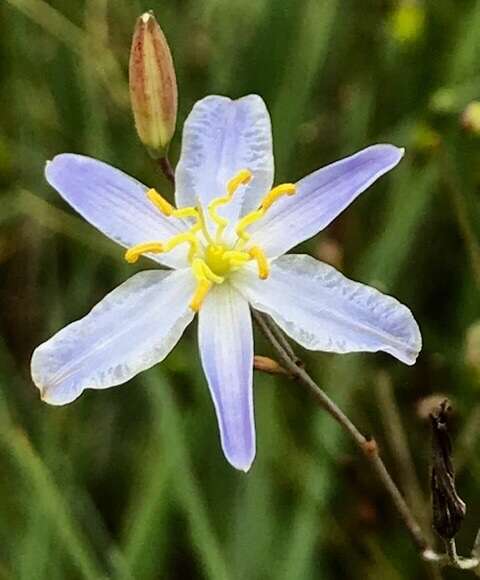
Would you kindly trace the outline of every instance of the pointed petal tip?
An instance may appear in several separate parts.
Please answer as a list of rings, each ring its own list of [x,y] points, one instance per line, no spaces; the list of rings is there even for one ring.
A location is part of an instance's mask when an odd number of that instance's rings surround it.
[[[395,145],[386,143],[380,143],[372,146],[370,149],[376,149],[380,154],[387,155],[391,158],[393,165],[392,167],[398,163],[402,159],[405,154],[405,147],[399,147]]]
[[[251,470],[252,465],[255,458],[255,452],[252,457],[246,457],[248,458],[240,457],[236,457],[228,456],[226,452],[224,451],[226,459],[230,464],[233,467],[237,470],[242,472],[246,474]]]

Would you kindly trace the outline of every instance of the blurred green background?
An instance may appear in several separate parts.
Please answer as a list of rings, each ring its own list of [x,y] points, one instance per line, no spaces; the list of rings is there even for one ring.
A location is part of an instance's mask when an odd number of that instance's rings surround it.
[[[480,121],[473,102],[480,94],[480,2],[469,0],[177,0],[0,0],[0,578],[37,579],[101,578],[251,580],[462,578],[455,570],[436,571],[422,563],[372,471],[331,418],[318,409],[298,384],[255,373],[258,456],[248,476],[233,470],[221,455],[213,409],[198,360],[194,326],[164,363],[117,389],[87,393],[66,408],[43,405],[29,377],[29,358],[34,347],[68,322],[84,315],[100,298],[135,271],[121,259],[124,252],[75,215],[43,179],[44,162],[59,152],[72,151],[104,159],[168,195],[170,188],[137,140],[129,107],[127,73],[130,40],[136,17],[152,7],[169,41],[178,74],[180,104],[178,129],[172,148],[172,162],[177,160],[183,120],[196,100],[212,92],[237,97],[251,92],[263,95],[272,113],[278,182],[294,180],[327,163],[377,141],[405,146],[408,154],[397,169],[373,187],[305,249],[342,269],[347,275],[391,293],[412,308],[422,329],[425,346],[416,366],[409,368],[384,355],[336,355],[300,353],[312,374],[364,432],[375,435],[388,466],[430,536],[428,497],[429,426],[425,416],[431,394],[447,394],[455,408],[453,429],[459,493],[468,505],[468,515],[458,538],[459,551],[468,555],[480,524],[479,487],[480,376],[479,299],[480,277]],[[412,452],[416,475],[402,459],[401,435],[394,419],[399,417]],[[267,344],[257,336],[256,354],[272,354]]]

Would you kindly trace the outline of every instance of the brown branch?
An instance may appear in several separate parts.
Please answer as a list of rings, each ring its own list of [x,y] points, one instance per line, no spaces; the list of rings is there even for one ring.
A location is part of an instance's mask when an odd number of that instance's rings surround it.
[[[301,384],[308,389],[317,403],[332,416],[351,437],[357,446],[369,461],[386,491],[389,495],[411,536],[414,543],[422,554],[429,549],[428,543],[418,523],[386,468],[379,454],[375,441],[367,439],[343,412],[316,383],[305,370],[295,362],[273,333],[263,314],[253,310],[253,317],[261,330],[276,352],[282,365]]]
[[[171,184],[175,187],[175,174],[171,164],[167,155],[166,156],[158,159],[157,162],[160,168],[164,175]]]

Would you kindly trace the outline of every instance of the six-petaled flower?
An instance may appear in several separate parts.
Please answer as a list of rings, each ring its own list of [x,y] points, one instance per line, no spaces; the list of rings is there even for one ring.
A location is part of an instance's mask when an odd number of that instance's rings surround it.
[[[273,163],[270,117],[261,97],[252,95],[236,100],[212,95],[196,103],[184,126],[181,157],[176,168],[176,208],[155,190],[147,187],[113,167],[87,157],[70,154],[59,155],[46,165],[46,179],[84,218],[126,249],[125,259],[133,263],[142,254],[169,268],[140,272],[115,289],[79,321],[73,322],[35,350],[32,360],[32,377],[46,402],[59,405],[74,401],[85,388],[101,389],[121,384],[165,358],[197,312],[200,356],[217,414],[223,450],[229,462],[238,469],[249,470],[255,454],[255,436],[252,385],[253,361],[253,338],[250,307],[266,313],[292,338],[307,349],[343,353],[358,351],[385,351],[407,364],[414,364],[421,347],[420,331],[409,309],[395,299],[364,285],[349,280],[330,266],[306,255],[284,254],[324,228],[362,192],[401,160],[404,151],[392,145],[374,145],[317,171],[295,183],[273,187]]]

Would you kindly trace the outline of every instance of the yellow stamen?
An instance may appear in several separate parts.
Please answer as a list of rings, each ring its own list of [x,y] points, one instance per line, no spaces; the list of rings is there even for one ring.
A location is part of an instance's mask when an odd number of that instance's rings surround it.
[[[186,208],[175,209],[172,213],[171,215],[178,218],[193,217],[199,220],[199,214],[197,209],[193,207],[184,207]]]
[[[269,265],[268,260],[263,250],[259,246],[255,246],[249,249],[249,253],[252,258],[257,262],[258,274],[260,279],[264,280],[268,278],[269,274]]]
[[[252,177],[252,173],[246,169],[242,169],[228,182],[227,189],[228,193],[231,198],[240,185],[246,184],[250,181]]]
[[[189,263],[190,261],[191,263],[195,256],[199,252],[200,243],[196,236],[190,231],[186,231],[188,232],[181,233],[174,236],[167,241],[164,246],[164,252],[168,252],[170,251],[182,243],[186,243],[190,244],[190,248],[188,256]]]
[[[286,183],[275,187],[265,196],[261,203],[261,207],[264,211],[268,210],[273,203],[277,200],[284,195],[291,196],[295,194],[296,190],[296,184]]]
[[[175,217],[179,218],[192,217],[199,219],[198,210],[193,207],[189,207],[181,208],[177,209],[172,205],[160,194],[153,188],[148,190],[146,194],[148,198],[162,213],[168,217]]]
[[[195,235],[189,231],[186,232],[178,234],[169,239],[165,244],[158,242],[149,242],[136,245],[126,251],[124,258],[128,263],[135,263],[142,254],[149,253],[165,253],[170,251],[182,243],[190,243],[190,248],[188,256],[190,263],[199,249],[199,242]]]
[[[189,305],[194,312],[198,312],[206,296],[212,285],[212,282],[205,280],[200,280],[196,288],[195,292]]]
[[[197,214],[197,223],[190,229],[194,233],[201,231],[209,244],[213,244],[214,242],[208,230],[205,218],[204,211],[200,205],[196,208]]]
[[[175,210],[175,208],[160,194],[156,190],[152,188],[152,189],[148,190],[146,194],[148,198],[163,214],[167,216],[171,216]]]
[[[233,195],[240,185],[248,183],[252,177],[252,173],[246,169],[242,169],[228,182],[227,189],[227,195],[212,200],[208,206],[208,212],[210,217],[215,224],[217,224],[217,229],[216,238],[218,243],[225,229],[228,225],[229,221],[218,214],[217,209],[220,206],[228,204],[232,199]]]
[[[267,193],[256,210],[249,213],[239,220],[235,228],[238,239],[234,246],[223,240],[223,234],[230,221],[218,214],[218,208],[231,202],[237,189],[252,180],[252,173],[246,169],[242,169],[227,184],[227,194],[212,200],[208,206],[208,216],[216,226],[216,235],[212,236],[209,231],[208,221],[201,206],[176,208],[154,189],[145,192],[149,200],[167,217],[186,218],[194,218],[196,222],[189,222],[187,231],[174,235],[164,243],[152,242],[139,244],[126,251],[125,258],[130,263],[136,262],[143,253],[158,253],[169,252],[183,243],[189,244],[188,259],[197,282],[196,288],[190,303],[191,310],[198,312],[207,294],[214,284],[221,284],[235,269],[243,267],[248,261],[255,261],[259,278],[263,280],[267,279],[270,272],[269,262],[261,246],[245,247],[251,236],[246,229],[264,216],[271,206],[282,196],[296,194],[296,185],[289,183],[281,184]],[[200,232],[204,236],[197,236]]]
[[[125,260],[130,263],[135,263],[142,254],[151,252],[152,253],[161,253],[165,251],[163,244],[155,242],[150,242],[136,245],[126,251],[124,257]]]
[[[263,209],[259,209],[249,213],[240,220],[235,227],[235,231],[237,235],[241,240],[246,241],[250,239],[251,235],[244,231],[246,228],[263,217],[264,213]]]
[[[248,227],[263,217],[268,209],[271,207],[274,202],[284,195],[290,196],[296,194],[296,184],[286,183],[275,187],[264,197],[260,205],[259,209],[253,211],[243,217],[237,224],[235,231],[238,237],[245,242],[249,240],[251,236],[244,230]]]

